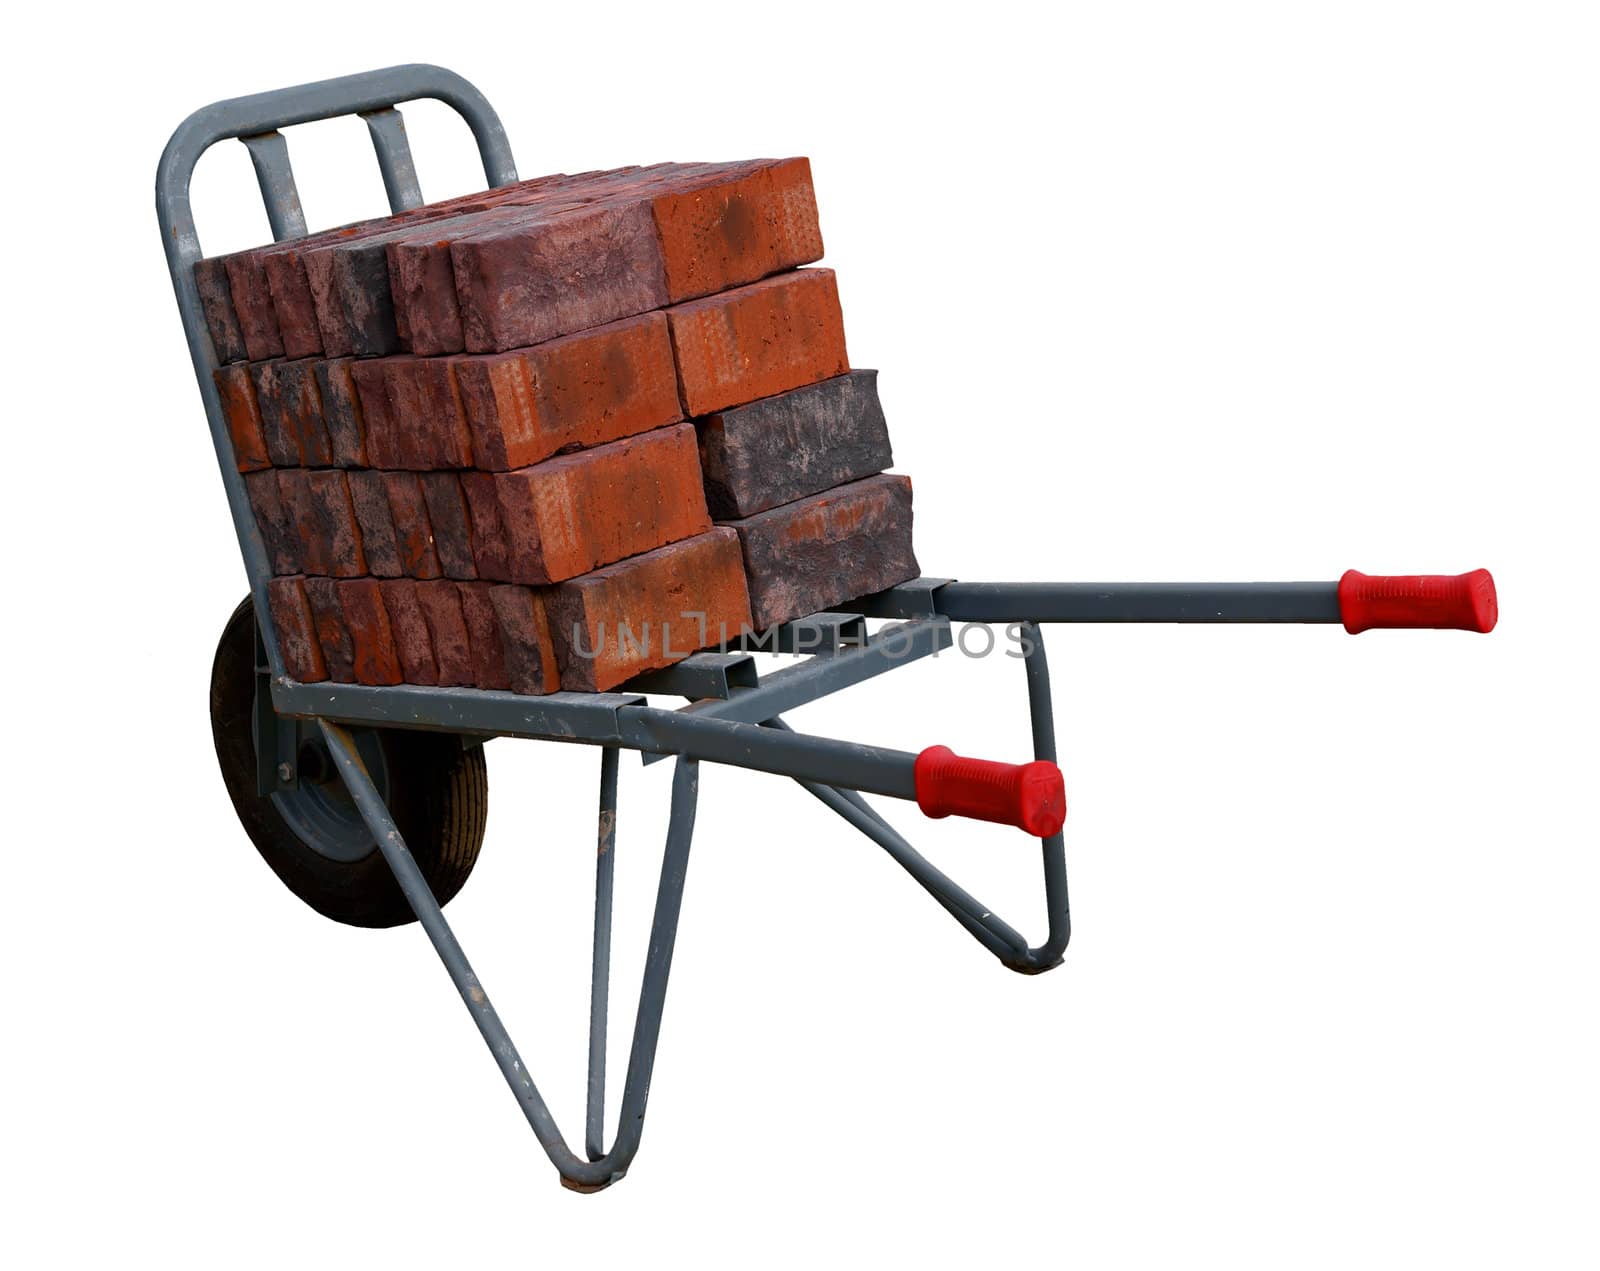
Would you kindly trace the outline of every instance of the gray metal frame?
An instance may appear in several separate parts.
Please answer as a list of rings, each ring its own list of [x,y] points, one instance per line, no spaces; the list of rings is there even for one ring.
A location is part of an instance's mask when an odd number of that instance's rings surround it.
[[[518,179],[500,121],[482,95],[462,78],[437,66],[409,65],[226,101],[197,111],[174,132],[157,169],[156,204],[171,275],[255,605],[263,662],[257,679],[263,788],[282,782],[303,733],[321,733],[364,820],[491,1050],[535,1135],[569,1187],[593,1191],[622,1177],[639,1146],[693,829],[700,762],[716,762],[789,777],[886,851],[1001,964],[1028,975],[1058,966],[1071,935],[1063,835],[1040,840],[1049,929],[1036,946],[922,857],[862,796],[868,793],[915,800],[915,754],[792,731],[783,713],[949,647],[951,621],[1020,623],[1035,758],[1055,761],[1051,696],[1040,622],[1338,622],[1337,584],[975,584],[923,578],[747,640],[740,649],[700,654],[610,693],[558,693],[539,698],[476,690],[296,683],[286,676],[265,600],[269,563],[234,458],[213,378],[216,365],[192,271],[202,254],[189,203],[189,181],[201,153],[221,140],[240,139],[250,152],[275,239],[307,233],[282,128],[354,113],[366,119],[391,209],[415,207],[423,200],[397,103],[431,97],[452,106],[472,128],[490,187]],[[599,856],[597,865],[584,1158],[568,1147],[397,829],[358,751],[351,728],[400,727],[445,730],[473,738],[509,736],[595,745],[601,752]],[[612,892],[619,753],[623,748],[677,761],[662,871],[615,1142],[603,1147]],[[803,660],[763,677],[750,651],[811,654]],[[646,693],[690,698],[679,710],[654,706]],[[868,636],[864,617],[902,620]]]

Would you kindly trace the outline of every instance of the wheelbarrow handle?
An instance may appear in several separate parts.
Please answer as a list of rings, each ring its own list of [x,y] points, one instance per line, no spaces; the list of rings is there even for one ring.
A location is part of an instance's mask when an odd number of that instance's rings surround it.
[[[1062,830],[1066,808],[1063,777],[1056,764],[1045,760],[1011,764],[960,756],[944,746],[932,746],[919,753],[914,766],[916,796],[919,807],[928,817],[939,818],[954,815],[1014,826],[1038,838],[1048,838]]]
[[[1459,575],[1371,576],[1355,570],[1346,571],[1338,585],[1339,610],[1344,627],[1352,634],[1378,628],[1453,629],[1487,633],[1495,627],[1498,615],[1497,592],[1489,570],[1480,569]]]

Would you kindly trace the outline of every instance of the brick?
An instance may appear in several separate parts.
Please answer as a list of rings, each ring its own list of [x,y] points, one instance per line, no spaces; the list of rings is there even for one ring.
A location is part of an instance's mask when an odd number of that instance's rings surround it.
[[[323,419],[322,402],[313,360],[304,359],[296,361],[279,360],[250,364],[264,434],[275,462],[296,462],[308,467],[329,466],[333,459],[330,438]],[[299,458],[287,459],[292,452]]]
[[[800,270],[672,308],[668,313],[684,408],[690,416],[699,416],[843,374],[849,369],[834,271],[819,268]]]
[[[263,253],[262,262],[285,357],[295,359],[321,355],[324,351],[314,305],[301,258],[304,250],[300,244],[286,244],[276,251]]]
[[[662,314],[646,314],[508,353],[449,358],[470,434],[475,466],[502,471],[534,464],[566,448],[598,445],[682,419],[667,321]]]
[[[352,373],[352,362],[348,359],[317,360],[314,365],[323,411],[323,420],[329,438],[333,465],[341,467],[366,467],[368,463],[365,440],[365,426],[360,398]]]
[[[674,183],[651,200],[670,298],[675,303],[735,287],[822,258],[823,250],[809,163],[804,157],[780,161],[727,165],[709,175]]]
[[[246,474],[244,478],[246,489],[273,573],[277,575],[293,575],[301,572],[299,539],[295,524],[282,498],[277,473],[269,470]]]
[[[472,441],[450,364],[447,360],[403,356],[384,359],[380,362],[396,437],[396,449],[409,469],[473,467]]]
[[[439,684],[439,675],[430,632],[417,591],[418,583],[408,579],[385,579],[380,585],[383,602],[389,618],[395,651],[399,659],[404,683],[431,686]]]
[[[672,664],[697,649],[731,640],[750,627],[750,607],[736,533],[718,527],[696,537],[671,544],[562,583],[547,592],[546,605],[563,689],[604,692],[643,671]]]
[[[314,616],[305,591],[305,578],[296,576],[271,579],[267,585],[269,609],[285,671],[291,679],[304,683],[322,682],[329,677]]]
[[[233,306],[225,262],[219,256],[199,260],[193,270],[203,316],[216,358],[221,364],[243,360],[248,356],[241,327]]]
[[[461,582],[456,584],[467,633],[472,666],[473,682],[479,689],[506,690],[511,687],[504,645],[500,632],[498,619],[489,595],[494,585],[483,582]]]
[[[387,491],[386,474],[371,470],[353,470],[346,473],[351,500],[369,573],[382,578],[398,578],[406,574]]]
[[[214,375],[226,427],[231,441],[237,468],[242,472],[251,472],[270,467],[272,462],[263,429],[254,387],[248,367],[240,363],[217,368]]]
[[[599,566],[704,532],[711,526],[706,508],[693,426],[681,423],[495,476],[512,582],[540,584],[570,578]]]
[[[283,348],[259,249],[234,254],[221,258],[227,276],[234,309],[248,358],[254,362],[283,356]]]
[[[273,474],[278,485],[281,505],[295,536],[300,571],[307,575],[325,576],[330,573],[329,544],[323,530],[320,514],[309,484],[309,470],[297,468],[277,469]]]
[[[920,572],[912,547],[912,489],[908,477],[880,474],[731,523],[742,549],[755,625],[760,631],[916,577]]]
[[[451,254],[466,351],[491,352],[534,344],[665,306],[668,296],[654,222],[645,203],[621,206],[599,205],[522,223],[503,226],[452,241]]]
[[[415,594],[428,628],[440,686],[467,686],[475,683],[469,638],[459,592],[454,582],[438,580],[416,583]]]
[[[309,603],[328,678],[339,683],[355,683],[354,652],[350,634],[345,624],[344,610],[339,597],[337,581],[326,577],[305,577],[303,584],[304,593]]]
[[[308,575],[328,575],[345,578],[367,574],[360,532],[345,474],[339,470],[284,469],[277,473],[281,498],[286,512],[295,529],[299,543],[301,568]]]
[[[448,578],[458,580],[475,580],[477,575],[472,549],[470,518],[459,478],[454,472],[429,472],[419,476],[435,550],[441,571]]]
[[[707,416],[696,422],[708,507],[715,520],[745,517],[886,470],[893,462],[886,421],[877,394],[875,370],[860,370]]]
[[[416,474],[404,472],[383,472],[382,476],[394,526],[401,570],[404,576],[424,580],[441,578],[442,571],[434,543],[432,529],[420,480]]]
[[[403,675],[380,585],[376,579],[364,577],[340,580],[336,587],[351,645],[353,670],[356,682],[366,685],[393,685],[403,682]]]
[[[485,472],[461,472],[459,478],[467,506],[469,537],[477,578],[484,580],[504,582],[511,578],[510,559],[494,474]]]
[[[542,694],[556,691],[559,686],[559,676],[544,600],[541,594],[528,587],[512,585],[497,585],[488,588],[488,597],[498,622],[508,683],[511,691],[524,694]]]
[[[362,418],[366,457],[371,467],[383,469],[399,469],[404,467],[399,431],[389,392],[387,372],[382,360],[347,361]]]

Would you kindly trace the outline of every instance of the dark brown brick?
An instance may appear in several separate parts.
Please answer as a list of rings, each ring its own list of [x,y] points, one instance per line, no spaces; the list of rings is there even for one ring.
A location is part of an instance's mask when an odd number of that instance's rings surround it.
[[[368,569],[375,577],[398,578],[405,574],[387,490],[386,473],[357,469],[346,473],[353,508]]]
[[[251,371],[264,433],[276,463],[278,454],[296,453],[299,457],[296,461],[308,467],[330,466],[333,457],[329,435],[324,422],[321,396],[312,360],[274,360],[251,365]]]
[[[505,582],[511,578],[509,550],[501,513],[495,475],[487,472],[470,471],[460,473],[459,477],[468,512],[470,542],[477,576],[481,580]]]
[[[399,451],[409,469],[462,468],[473,466],[472,441],[449,360],[400,356],[381,360]]]
[[[573,577],[600,566],[709,529],[693,426],[681,424],[554,458],[533,466],[495,475],[512,581],[538,584]]]
[[[703,415],[843,374],[849,369],[841,314],[833,270],[803,269],[672,308],[668,313],[684,409],[692,416]]]
[[[388,378],[382,360],[347,361],[361,414],[367,461],[374,468],[393,470],[406,467],[401,450],[400,436],[389,392]]]
[[[343,579],[337,585],[346,628],[351,640],[353,670],[356,682],[366,685],[391,685],[403,682],[401,664],[395,646],[390,620],[383,600],[379,582],[371,577]]]
[[[386,472],[382,474],[393,521],[402,573],[408,577],[427,580],[441,578],[442,570],[434,544],[433,535],[423,490],[417,474],[405,472]]]
[[[419,476],[440,569],[446,577],[458,580],[474,580],[477,575],[472,549],[470,518],[459,478],[454,472],[428,472]]]
[[[399,659],[405,684],[431,686],[439,684],[439,675],[430,633],[417,591],[419,584],[409,579],[387,579],[380,583],[384,606],[388,614],[396,653]]]
[[[755,625],[762,630],[916,577],[920,572],[912,547],[912,490],[909,478],[881,474],[729,523],[737,533],[743,555]]]
[[[495,585],[483,582],[462,582],[456,584],[466,627],[473,671],[473,683],[480,689],[506,690],[511,687],[504,644],[499,627],[499,622],[489,595]]]
[[[341,683],[355,683],[354,652],[350,634],[347,628],[336,580],[325,577],[305,577],[303,585],[304,593],[309,603],[329,679]]]
[[[269,608],[285,672],[291,679],[304,683],[322,682],[329,677],[318,633],[317,624],[305,591],[305,578],[296,576],[271,579],[267,584]]]
[[[315,369],[323,410],[323,419],[330,441],[333,465],[341,467],[366,467],[369,463],[365,442],[365,430],[360,399],[351,371],[352,363],[349,359],[317,360]]]
[[[457,584],[446,580],[417,582],[415,595],[427,624],[440,686],[468,686],[475,682],[469,637]]]
[[[246,489],[273,573],[277,575],[292,575],[301,573],[299,537],[295,524],[282,500],[277,473],[270,470],[244,475]]]
[[[272,461],[262,427],[262,422],[248,366],[243,363],[220,367],[214,372],[221,408],[233,448],[236,465],[241,472],[257,471],[271,466]]]
[[[875,370],[860,370],[708,416],[696,422],[709,511],[717,521],[743,517],[886,470],[893,462],[886,421],[877,394]]]
[[[469,426],[475,467],[505,471],[536,463],[564,449],[597,445],[680,420],[681,414],[671,344],[664,315],[646,314],[509,353],[452,357],[459,400]]]
[[[261,259],[285,356],[294,359],[318,356],[324,352],[314,306],[302,259],[305,248],[298,243],[284,243],[273,251],[263,253]]]
[[[300,572],[314,576],[325,576],[331,573],[330,543],[323,527],[321,514],[309,483],[309,471],[301,468],[282,468],[273,473],[278,484],[281,506],[294,531]]]
[[[543,595],[529,587],[512,585],[499,585],[488,588],[488,597],[498,622],[509,686],[514,693],[542,694],[556,691],[559,686],[557,665]]]
[[[563,690],[605,691],[641,672],[676,662],[695,650],[734,639],[750,626],[750,608],[737,537],[732,530],[718,528],[690,539],[671,544],[562,583],[548,591],[545,601]]]
[[[219,258],[228,278],[230,295],[248,358],[254,362],[283,356],[282,342],[261,255],[265,249],[254,249]]]
[[[299,544],[301,570],[308,575],[328,575],[344,578],[360,576],[368,573],[360,534],[345,474],[339,470],[281,469],[277,474],[284,510],[295,529]]]
[[[234,310],[225,263],[219,256],[199,260],[193,270],[203,316],[216,358],[221,363],[239,362],[248,356],[238,318]]]

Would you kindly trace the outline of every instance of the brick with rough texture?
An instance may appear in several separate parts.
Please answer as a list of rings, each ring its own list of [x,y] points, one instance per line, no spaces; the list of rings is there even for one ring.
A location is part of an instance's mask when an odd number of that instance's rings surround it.
[[[331,442],[323,418],[322,402],[313,360],[276,360],[251,365],[251,372],[264,432],[276,463],[278,453],[299,455],[296,461],[308,467],[328,467],[333,461]]]
[[[271,579],[267,584],[269,609],[285,671],[291,679],[304,683],[322,682],[330,677],[322,650],[316,620],[305,591],[306,578],[294,576]]]
[[[272,474],[277,482],[282,508],[294,533],[300,572],[314,576],[325,576],[331,573],[329,543],[323,529],[321,516],[309,484],[309,471],[301,468],[276,469]]]
[[[912,547],[912,488],[908,477],[881,474],[729,523],[737,533],[744,560],[755,626],[761,630],[915,578],[920,572]]]
[[[325,577],[306,577],[303,583],[304,593],[309,603],[328,678],[339,683],[355,683],[354,652],[350,634],[347,628],[336,580]]]
[[[283,501],[277,473],[269,470],[246,474],[244,478],[247,492],[273,573],[277,575],[292,575],[301,573],[299,538],[295,523]]]
[[[708,505],[715,520],[743,517],[883,471],[893,463],[887,426],[877,393],[875,370],[859,370],[696,420]]]
[[[402,562],[399,543],[387,491],[386,474],[371,470],[350,470],[346,474],[351,500],[369,573],[382,578],[399,578],[407,572]]]
[[[416,583],[415,594],[427,625],[440,687],[467,686],[475,683],[469,638],[460,597],[456,583],[443,579]]]
[[[353,672],[357,683],[367,685],[393,685],[403,682],[403,674],[389,617],[378,580],[368,577],[342,579],[337,585],[339,598],[351,644]]]
[[[598,445],[682,419],[673,356],[665,316],[646,314],[507,353],[451,358],[477,467],[503,471],[535,463],[567,448]]]
[[[405,683],[428,686],[439,684],[439,675],[430,632],[417,591],[419,584],[409,579],[385,579],[380,585],[384,605],[389,617],[395,650],[399,660]]]
[[[377,365],[381,367],[399,453],[413,469],[473,467],[472,441],[450,363],[446,360],[405,356],[382,359]]]
[[[259,361],[283,356],[283,347],[261,256],[269,247],[231,254],[219,259],[227,277],[234,310],[247,356],[251,361]]]
[[[843,374],[849,369],[841,314],[833,270],[802,269],[667,310],[684,408],[690,416],[699,416]]]
[[[329,575],[343,578],[356,577],[368,573],[361,538],[345,473],[339,470],[282,469],[277,472],[281,499],[299,538],[301,570],[308,575]]]
[[[683,423],[495,475],[512,582],[540,584],[576,576],[604,564],[706,531],[709,527],[693,426]]]
[[[495,585],[484,582],[457,582],[457,587],[468,638],[474,684],[481,689],[506,690],[511,687],[504,644],[496,614],[489,594]]]
[[[330,442],[333,465],[341,467],[363,467],[369,464],[365,442],[365,427],[360,399],[351,370],[352,362],[348,358],[316,361],[314,367],[323,409],[323,418]]]
[[[495,585],[488,589],[488,597],[498,622],[509,688],[514,692],[526,694],[542,694],[556,691],[559,687],[559,677],[543,594],[529,587],[513,585]]]
[[[435,546],[423,490],[417,474],[405,472],[383,472],[382,476],[394,526],[401,570],[404,576],[425,580],[441,578],[442,572]]]
[[[219,368],[213,373],[226,426],[233,447],[236,465],[241,472],[257,471],[271,466],[272,460],[264,433],[254,387],[248,366],[243,364],[233,364]]]
[[[410,456],[402,452],[402,443],[389,392],[388,378],[382,360],[347,361],[363,423],[363,432],[367,462],[374,468],[396,470],[414,466],[405,462]]]
[[[470,516],[458,475],[453,472],[428,472],[419,476],[440,569],[446,577],[457,580],[475,580],[477,573],[472,548]]]
[[[452,241],[451,255],[466,351],[491,352],[535,344],[664,306],[669,301],[654,222],[645,203],[578,208],[563,214],[505,225]]]
[[[471,471],[458,474],[467,506],[470,541],[477,578],[488,581],[506,582],[511,576],[510,560],[494,473]]]
[[[671,544],[559,584],[546,593],[546,606],[563,690],[604,691],[643,671],[672,664],[695,650],[733,639],[750,626],[749,601],[737,537],[731,529],[717,528],[696,537]]]
[[[225,263],[221,257],[209,257],[196,262],[194,273],[202,312],[215,355],[221,364],[243,360],[248,356],[243,334],[233,304]]]

